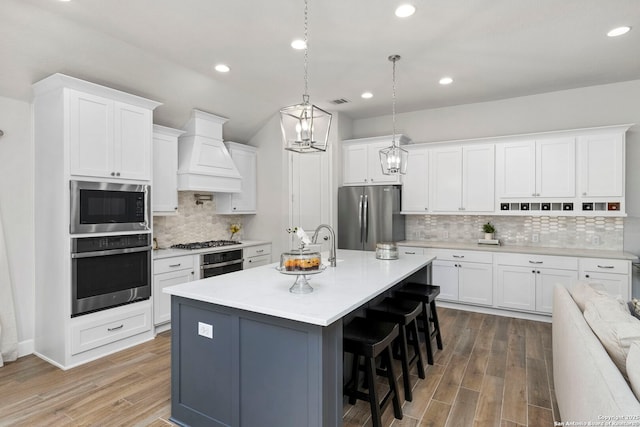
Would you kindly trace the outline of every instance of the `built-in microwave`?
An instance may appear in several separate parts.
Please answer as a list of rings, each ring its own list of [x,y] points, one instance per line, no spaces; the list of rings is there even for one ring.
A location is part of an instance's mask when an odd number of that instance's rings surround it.
[[[79,181],[71,180],[70,185],[70,234],[105,232],[145,231],[150,229],[150,185]]]

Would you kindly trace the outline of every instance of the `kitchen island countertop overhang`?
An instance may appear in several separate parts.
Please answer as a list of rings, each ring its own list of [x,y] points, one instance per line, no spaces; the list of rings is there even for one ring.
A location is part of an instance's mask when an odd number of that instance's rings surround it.
[[[312,293],[303,295],[290,293],[289,289],[296,278],[294,276],[282,274],[276,270],[277,263],[252,269],[240,271],[165,288],[164,292],[172,295],[233,308],[321,326],[328,326],[427,266],[434,258],[421,255],[402,255],[396,260],[380,260],[375,258],[375,252],[348,250],[338,250],[337,256],[338,262],[337,267],[328,267],[321,273],[308,276],[310,285],[315,289]]]

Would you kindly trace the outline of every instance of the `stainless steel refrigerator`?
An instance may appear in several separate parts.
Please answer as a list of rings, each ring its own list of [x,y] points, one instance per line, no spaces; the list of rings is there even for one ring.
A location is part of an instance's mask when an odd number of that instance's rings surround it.
[[[404,217],[400,215],[401,199],[401,186],[351,186],[338,188],[338,248],[374,251],[378,242],[397,242],[405,239],[405,226]]]

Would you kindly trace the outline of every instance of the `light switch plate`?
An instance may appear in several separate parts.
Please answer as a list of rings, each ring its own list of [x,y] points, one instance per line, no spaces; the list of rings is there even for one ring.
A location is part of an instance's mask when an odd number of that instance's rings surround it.
[[[198,335],[211,339],[213,338],[213,326],[210,324],[205,323],[201,322],[198,322]]]

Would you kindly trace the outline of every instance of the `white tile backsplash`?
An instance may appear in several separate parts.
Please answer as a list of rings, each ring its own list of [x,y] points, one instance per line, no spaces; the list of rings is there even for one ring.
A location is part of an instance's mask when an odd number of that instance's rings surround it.
[[[461,216],[429,215],[406,215],[405,220],[406,240],[437,241],[445,241],[465,243],[475,243],[478,239],[483,238],[482,225],[490,221],[496,228],[495,238],[499,239],[504,245],[612,250],[623,250],[623,236],[624,222],[623,218],[603,217],[521,216],[492,216],[470,215]]]
[[[174,244],[223,239],[229,239],[231,235],[229,228],[233,222],[242,226],[242,215],[220,215],[215,212],[215,193],[212,201],[207,201],[200,205],[196,205],[194,196],[195,192],[181,190],[178,194],[178,207],[177,214],[173,216],[153,216],[153,236],[157,239],[159,247],[164,248],[169,247]],[[243,236],[243,228],[233,238],[241,240]]]

